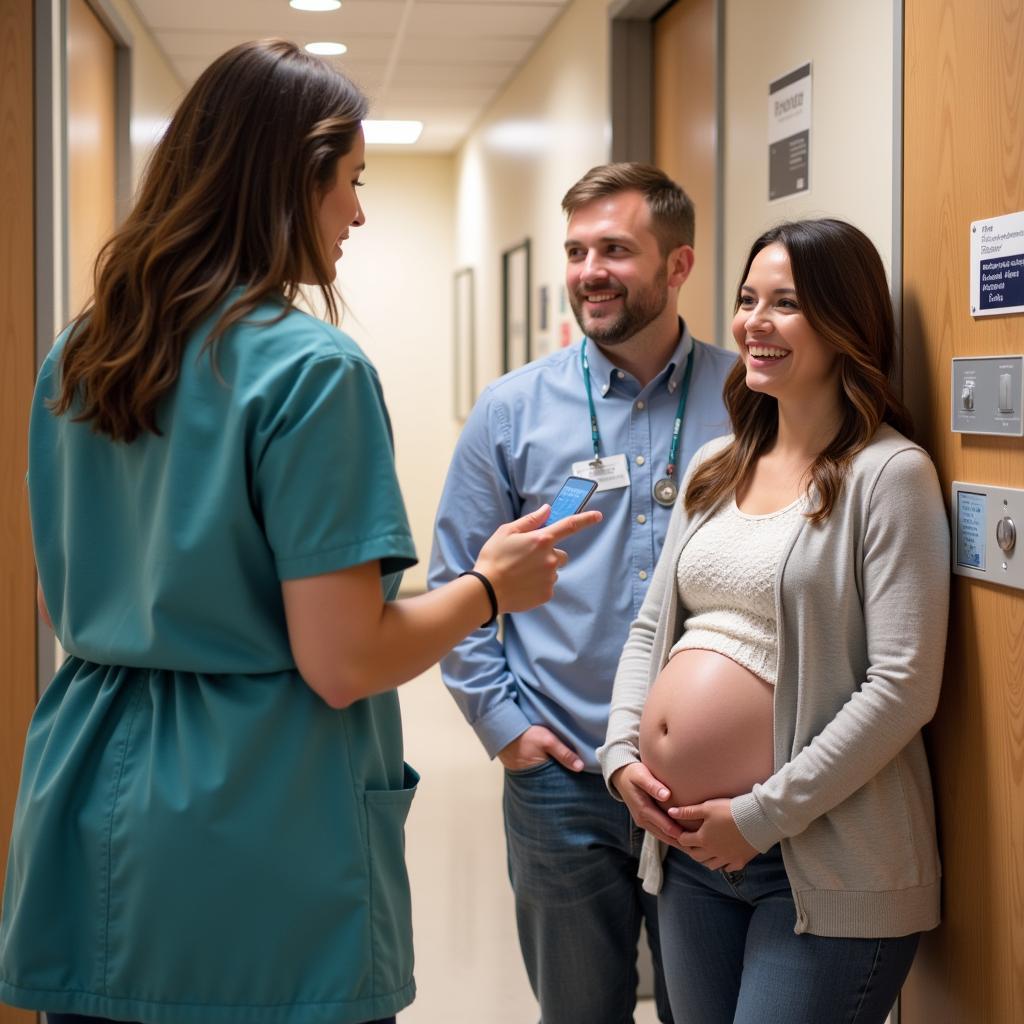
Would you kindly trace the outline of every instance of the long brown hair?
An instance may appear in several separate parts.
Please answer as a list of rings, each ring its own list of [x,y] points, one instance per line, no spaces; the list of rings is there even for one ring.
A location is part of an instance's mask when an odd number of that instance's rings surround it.
[[[96,262],[92,303],[74,320],[62,355],[60,392],[52,406],[57,415],[69,412],[115,440],[131,442],[143,432],[161,433],[156,419],[159,401],[176,383],[188,334],[216,311],[234,287],[243,291],[219,317],[208,337],[208,347],[265,301],[279,299],[284,316],[304,276],[320,287],[330,319],[337,322],[338,304],[332,285],[333,273],[317,233],[318,196],[333,180],[337,159],[351,151],[367,109],[366,97],[344,75],[287,41],[267,40],[239,45],[212,62],[187,93],[151,158],[136,203],[123,225],[104,246]]]
[[[808,472],[818,503],[807,513],[811,522],[822,523],[829,515],[838,497],[852,458],[868,444],[881,423],[885,422],[909,437],[913,431],[910,415],[889,384],[896,357],[895,322],[884,269],[875,246],[861,230],[841,220],[821,219],[784,223],[765,232],[753,243],[740,280],[741,287],[757,254],[771,244],[781,244],[787,251],[800,307],[810,327],[838,352],[840,382],[844,398],[842,423],[832,440],[813,462]],[[689,482],[684,499],[687,512],[706,510],[745,484],[758,458],[772,447],[778,428],[778,404],[774,397],[747,389],[745,367],[739,359],[724,385],[724,399],[735,439],[726,447],[698,468]]]

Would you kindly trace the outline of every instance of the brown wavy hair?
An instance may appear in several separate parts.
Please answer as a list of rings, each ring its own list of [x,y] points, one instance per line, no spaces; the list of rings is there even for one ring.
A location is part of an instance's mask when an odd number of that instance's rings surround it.
[[[157,418],[159,403],[177,381],[184,347],[191,332],[222,305],[232,288],[243,289],[215,322],[206,344],[215,357],[214,346],[229,328],[267,301],[280,301],[284,317],[303,279],[320,287],[331,322],[337,322],[340,302],[332,286],[333,272],[317,235],[318,196],[333,182],[337,160],[351,151],[367,109],[367,99],[353,83],[326,63],[281,39],[240,44],[214,61],[190,88],[149,161],[136,203],[123,224],[101,250],[94,269],[94,294],[88,307],[74,319],[62,354],[60,391],[52,406],[56,414],[68,413],[117,441],[131,442],[144,432],[160,433]]]
[[[769,245],[780,244],[787,251],[800,307],[810,327],[838,353],[844,415],[838,431],[808,470],[816,503],[806,514],[813,523],[823,522],[832,511],[853,457],[866,446],[884,421],[908,437],[913,432],[911,417],[889,383],[896,361],[895,321],[884,268],[875,246],[862,231],[842,220],[822,219],[784,223],[762,234],[752,245],[740,281],[741,288],[756,255]],[[725,382],[723,395],[735,439],[696,470],[687,485],[684,501],[687,512],[704,511],[746,484],[758,458],[771,448],[778,431],[778,406],[775,398],[746,388],[744,362],[739,359]]]

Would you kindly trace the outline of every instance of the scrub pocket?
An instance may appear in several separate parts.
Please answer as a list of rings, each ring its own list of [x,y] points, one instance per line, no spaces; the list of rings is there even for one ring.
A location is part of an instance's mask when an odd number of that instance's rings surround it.
[[[369,848],[374,995],[385,995],[411,983],[413,966],[411,904],[408,876],[404,857],[405,843],[404,827],[419,779],[418,773],[405,763],[403,787],[395,790],[369,790],[364,793]]]

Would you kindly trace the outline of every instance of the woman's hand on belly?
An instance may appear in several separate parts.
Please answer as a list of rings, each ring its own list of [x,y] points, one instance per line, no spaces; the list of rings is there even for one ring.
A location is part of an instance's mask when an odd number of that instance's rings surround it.
[[[669,808],[668,815],[681,822],[702,820],[696,831],[682,831],[675,845],[698,862],[713,870],[724,869],[730,871],[739,871],[759,852],[746,841],[732,817],[730,799],[713,799],[693,806]]]
[[[635,823],[641,828],[651,833],[658,839],[674,846],[682,832],[682,828],[675,824],[658,802],[668,800],[671,795],[669,789],[656,779],[642,762],[634,762],[617,770],[610,779],[612,785],[624,800]]]

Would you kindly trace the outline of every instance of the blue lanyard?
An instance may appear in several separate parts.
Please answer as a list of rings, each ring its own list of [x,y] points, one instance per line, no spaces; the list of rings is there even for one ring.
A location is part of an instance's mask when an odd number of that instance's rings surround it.
[[[678,451],[693,365],[695,343],[691,342],[682,384],[680,397],[674,424],[666,474],[670,478],[674,475]],[[595,462],[600,463],[600,437],[595,405],[593,399],[586,338],[584,338],[581,348],[581,361],[590,415],[592,439]]]

